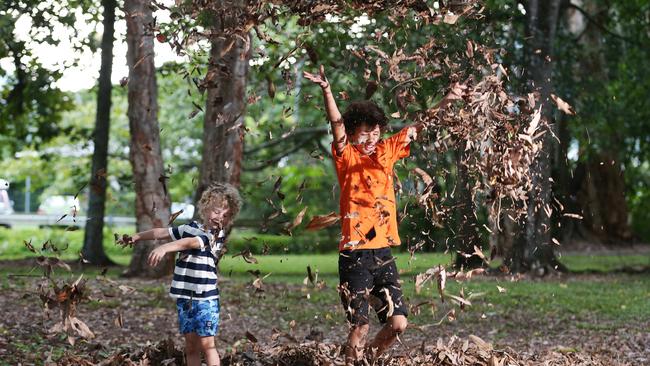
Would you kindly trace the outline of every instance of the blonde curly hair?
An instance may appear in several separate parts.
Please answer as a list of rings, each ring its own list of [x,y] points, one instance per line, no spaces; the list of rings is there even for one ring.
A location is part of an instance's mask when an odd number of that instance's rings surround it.
[[[237,216],[242,206],[242,200],[237,188],[228,183],[216,182],[210,185],[202,194],[198,203],[199,215],[200,219],[205,221],[206,217],[205,213],[216,204],[220,204],[225,200],[227,203],[230,210],[232,221]]]

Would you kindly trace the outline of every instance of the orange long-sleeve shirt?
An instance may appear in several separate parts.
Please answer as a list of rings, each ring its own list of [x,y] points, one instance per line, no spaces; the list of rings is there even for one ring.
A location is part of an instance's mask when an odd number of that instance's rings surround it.
[[[393,177],[393,166],[400,159],[409,156],[410,148],[407,139],[408,127],[404,129],[386,139],[380,141],[376,146],[375,152],[371,155],[362,154],[353,144],[346,144],[341,154],[337,154],[332,144],[334,161],[340,187],[340,209],[342,236],[339,246],[339,250],[354,249],[373,249],[401,245],[398,230]]]

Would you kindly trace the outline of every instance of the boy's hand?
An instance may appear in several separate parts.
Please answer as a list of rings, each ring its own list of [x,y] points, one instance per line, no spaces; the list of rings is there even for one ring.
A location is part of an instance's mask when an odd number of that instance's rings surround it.
[[[319,85],[322,89],[326,89],[329,87],[329,83],[325,75],[324,69],[324,65],[320,65],[319,71],[319,75],[313,74],[306,71],[303,72],[304,77],[313,82]]]
[[[155,248],[149,255],[148,260],[148,264],[153,267],[157,266],[162,260],[167,253],[167,252],[164,245]]]

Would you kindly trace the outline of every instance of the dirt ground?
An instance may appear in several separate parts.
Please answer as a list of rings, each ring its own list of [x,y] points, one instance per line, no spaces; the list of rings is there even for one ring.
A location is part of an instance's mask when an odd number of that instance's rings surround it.
[[[149,363],[131,363],[114,357],[119,354],[136,354],[144,349],[159,346],[169,338],[174,343],[166,345],[165,364],[173,364],[173,353],[183,349],[176,327],[175,305],[165,292],[166,280],[119,279],[115,282],[94,280],[90,298],[102,299],[102,303],[80,304],[77,317],[86,323],[95,336],[89,340],[78,340],[72,347],[63,335],[48,335],[47,331],[60,318],[58,312],[44,313],[38,292],[36,277],[8,278],[0,292],[0,307],[4,312],[0,326],[0,365],[80,364],[94,364],[104,360],[106,364],[157,364],[150,355]],[[599,327],[595,319],[592,327],[576,326],[565,320],[537,316],[521,308],[515,308],[510,312],[485,321],[484,314],[466,312],[456,321],[410,327],[395,347],[377,364],[392,365],[435,364],[446,365],[484,364],[488,365],[527,364],[570,365],[650,365],[650,321],[638,322],[615,328]],[[224,279],[221,283],[222,293],[227,295],[222,304],[221,322],[217,345],[225,364],[257,365],[274,364],[340,364],[341,358],[337,357],[348,330],[340,305],[309,302],[301,285],[267,284],[264,293],[256,293],[249,283]],[[380,326],[374,323],[370,332],[376,331]],[[113,356],[115,363],[107,362]],[[328,289],[310,291],[334,291]]]

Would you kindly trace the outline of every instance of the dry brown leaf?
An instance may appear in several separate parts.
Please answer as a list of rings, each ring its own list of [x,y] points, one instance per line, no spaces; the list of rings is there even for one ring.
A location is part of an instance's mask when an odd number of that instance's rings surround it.
[[[571,105],[570,105],[559,97],[554,94],[551,94],[551,98],[556,104],[558,109],[564,113],[570,115],[575,115],[575,111],[573,109]]]
[[[314,216],[306,226],[306,230],[311,230],[313,231],[322,229],[331,226],[335,224],[340,220],[340,216],[334,212],[332,212],[325,215],[320,215]]]

